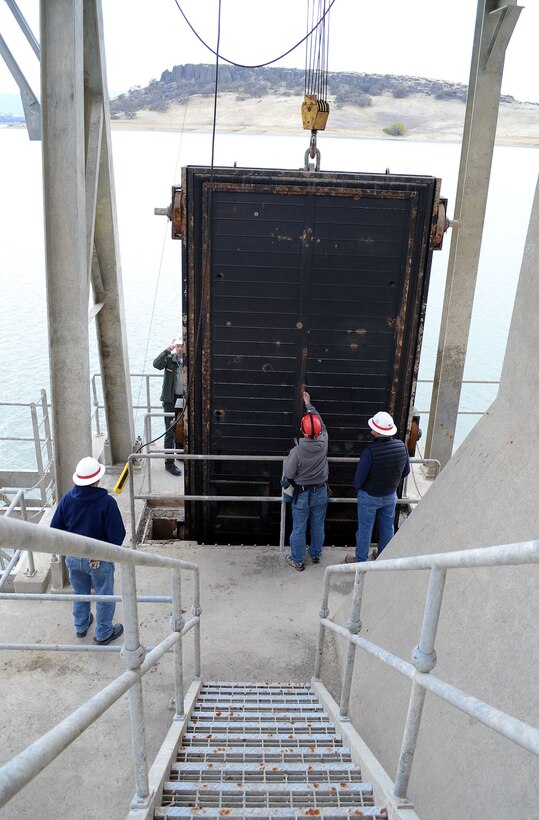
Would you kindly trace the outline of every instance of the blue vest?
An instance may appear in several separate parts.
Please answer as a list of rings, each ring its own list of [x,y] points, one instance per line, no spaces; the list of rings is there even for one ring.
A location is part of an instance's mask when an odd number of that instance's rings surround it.
[[[407,459],[407,452],[404,444],[400,439],[386,438],[376,438],[368,447],[371,453],[373,463],[368,476],[362,487],[369,495],[382,496],[389,495],[396,490],[401,478]]]

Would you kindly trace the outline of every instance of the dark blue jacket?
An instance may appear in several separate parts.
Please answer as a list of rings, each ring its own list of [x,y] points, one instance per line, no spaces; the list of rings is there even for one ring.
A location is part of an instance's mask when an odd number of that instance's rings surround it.
[[[354,476],[354,486],[356,490],[362,489],[370,495],[379,496],[389,495],[396,490],[400,482],[410,471],[409,456],[405,445],[401,440],[388,437],[379,437],[366,447],[361,457]]]
[[[75,486],[62,497],[52,518],[51,527],[119,545],[123,542],[126,532],[117,503],[104,488],[89,486]]]

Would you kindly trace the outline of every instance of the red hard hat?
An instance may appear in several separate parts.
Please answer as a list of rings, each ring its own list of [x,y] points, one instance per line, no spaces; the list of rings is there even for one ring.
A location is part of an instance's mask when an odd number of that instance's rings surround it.
[[[304,415],[301,421],[300,427],[303,434],[309,438],[314,439],[318,437],[322,431],[322,425],[320,417],[317,414],[309,413]]]

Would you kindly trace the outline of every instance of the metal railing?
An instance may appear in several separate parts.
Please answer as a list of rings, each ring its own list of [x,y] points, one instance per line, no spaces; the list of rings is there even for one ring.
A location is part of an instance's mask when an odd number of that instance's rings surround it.
[[[36,402],[23,403],[17,402],[0,402],[0,407],[13,407],[28,408],[30,412],[30,420],[32,432],[32,436],[0,436],[0,441],[13,442],[33,442],[37,476],[38,480],[32,488],[25,488],[39,491],[40,500],[43,509],[48,503],[48,492],[54,495],[55,478],[54,473],[53,446],[49,413],[50,405],[47,400],[47,393],[43,388],[40,393],[40,400]]]
[[[348,640],[348,651],[342,678],[340,701],[340,717],[348,718],[356,646],[359,647],[412,681],[408,710],[394,785],[394,798],[405,801],[422,715],[425,696],[428,691],[524,748],[539,756],[539,730],[470,695],[430,674],[436,663],[435,643],[447,569],[474,568],[539,563],[539,540],[521,543],[366,563],[333,565],[326,568],[320,612],[320,627],[314,674],[315,681],[320,679],[326,628]],[[431,570],[419,643],[412,653],[412,664],[358,635],[362,625],[360,619],[361,603],[366,574],[371,572],[406,571],[411,570]],[[329,619],[328,607],[331,577],[351,574],[355,575],[350,619],[346,628]]]
[[[163,492],[156,496],[151,493],[151,460],[163,460],[172,456],[183,461],[209,461],[232,462],[236,461],[275,462],[283,462],[283,456],[186,454],[182,449],[167,449],[157,451],[133,453],[128,458],[130,480],[129,484],[131,519],[131,543],[135,549],[138,541],[135,512],[135,500],[149,501],[163,498]],[[280,525],[279,546],[281,553],[284,549],[287,504],[282,495],[276,496],[230,495],[203,495],[179,493],[173,494],[176,501],[200,501],[205,502],[220,501],[279,503],[281,507],[280,514]],[[134,472],[133,467],[142,461],[148,463],[147,475],[150,492],[146,493],[135,492]],[[410,463],[430,465],[434,468],[434,479],[440,472],[440,462],[436,459],[427,459],[411,458]],[[357,504],[357,497],[336,497],[330,496],[328,503]],[[342,463],[357,464],[357,457],[328,457],[328,463]],[[417,504],[422,498],[403,497],[396,500],[398,505],[405,506]]]
[[[495,380],[463,380],[461,385],[484,385],[488,384],[499,385],[500,381],[499,379]],[[472,415],[481,416],[485,414],[486,410],[462,410],[458,409],[457,416]],[[416,384],[434,384],[434,379],[418,379]],[[421,415],[430,415],[430,408],[428,409],[417,409],[416,412]]]
[[[130,379],[140,378],[144,380],[145,404],[140,404],[136,403],[132,405],[134,410],[145,409],[149,414],[153,409],[161,408],[161,402],[152,402],[150,382],[151,379],[158,379],[162,381],[163,377],[162,371],[155,373],[130,373]],[[101,373],[94,373],[91,378],[92,400],[94,408],[92,415],[95,421],[97,435],[102,435],[100,415],[100,411],[104,409],[104,403],[100,403],[97,382],[101,377]]]
[[[17,521],[4,516],[0,521],[0,546],[52,554],[71,555],[115,562],[121,565],[122,604],[125,625],[124,644],[119,651],[127,670],[47,733],[0,768],[0,807],[4,805],[113,705],[128,691],[136,792],[132,808],[148,808],[152,798],[149,787],[142,688],[142,678],[169,650],[174,649],[175,720],[181,720],[184,715],[183,636],[193,629],[194,636],[194,678],[200,680],[200,586],[198,566],[182,560],[140,552],[74,534]],[[170,601],[172,605],[171,626],[172,632],[148,653],[140,643],[137,601],[149,599],[154,602],[154,597],[137,598],[135,566],[172,569],[172,596],[168,599],[162,596],[159,601]],[[192,616],[186,623],[183,618],[181,588],[181,570],[194,573]],[[31,649],[63,651],[81,651],[84,645],[0,644],[0,649]],[[29,600],[64,600],[68,598],[82,600],[119,600],[115,596],[16,595]],[[96,651],[110,650],[118,651],[119,647],[97,646]]]
[[[0,591],[4,588],[10,576],[11,571],[15,568],[21,559],[26,554],[21,550],[16,550],[10,555],[0,548]],[[3,518],[8,518],[13,515],[14,511],[19,507],[21,517],[23,521],[28,522],[28,515],[24,489],[18,490],[13,499],[3,514]],[[33,552],[27,552],[28,560],[28,566],[24,573],[28,577],[34,577],[36,573],[34,562]]]

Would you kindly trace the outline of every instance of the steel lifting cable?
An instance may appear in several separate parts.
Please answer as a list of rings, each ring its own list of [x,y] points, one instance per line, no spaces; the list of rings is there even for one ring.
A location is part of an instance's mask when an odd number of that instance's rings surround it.
[[[302,114],[303,128],[311,131],[310,145],[305,154],[305,170],[320,170],[320,154],[316,144],[318,130],[324,130],[329,113],[329,105],[327,101],[328,85],[329,25],[329,11],[333,4],[327,0],[307,0],[307,24],[304,99],[301,110]],[[316,166],[309,165],[309,157],[316,160]],[[315,20],[319,21],[317,25],[313,25]]]

